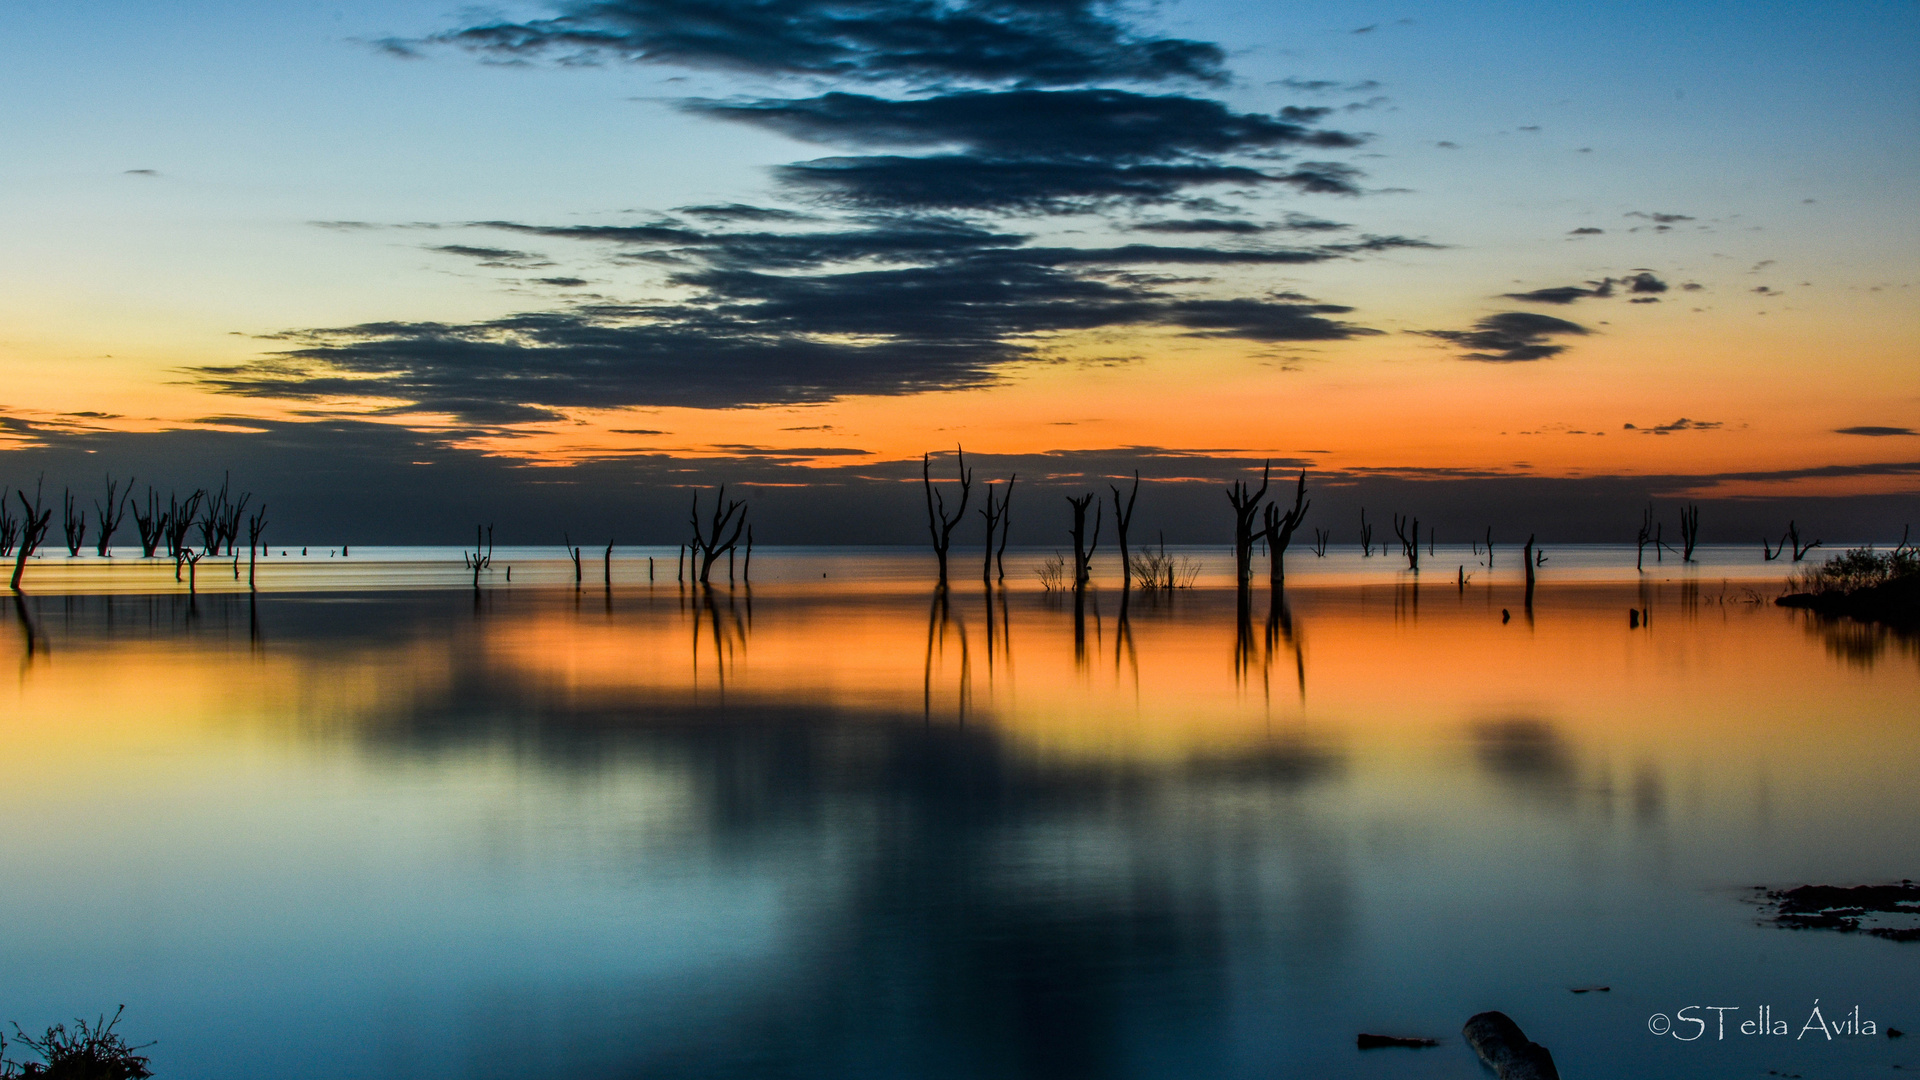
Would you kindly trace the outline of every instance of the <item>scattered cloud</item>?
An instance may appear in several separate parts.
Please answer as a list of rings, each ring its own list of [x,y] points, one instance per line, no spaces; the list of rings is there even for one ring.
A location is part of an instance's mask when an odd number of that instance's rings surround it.
[[[1566,305],[1581,299],[1610,295],[1610,285],[1606,289],[1569,286],[1543,288],[1520,293],[1512,293],[1500,294],[1503,298],[1530,302]]]
[[[1623,430],[1636,431],[1642,434],[1665,435],[1677,432],[1718,430],[1726,426],[1721,421],[1700,421],[1682,417],[1671,423],[1648,426],[1641,426],[1630,423],[1623,424]]]
[[[1471,351],[1463,353],[1462,359],[1501,363],[1533,361],[1553,357],[1568,347],[1550,340],[1561,336],[1589,334],[1587,327],[1555,317],[1528,312],[1504,312],[1481,318],[1470,330],[1432,330],[1415,332],[1447,341]]]
[[[480,266],[494,268],[529,269],[554,265],[543,256],[522,251],[507,249],[453,244],[436,246],[429,249],[438,252],[474,259]]]
[[[1850,435],[1874,437],[1914,436],[1920,433],[1911,428],[1873,425],[1861,425],[1838,429],[1835,429],[1835,433]]]
[[[1032,85],[1077,85],[1098,81],[1154,82],[1175,79],[1214,84],[1225,81],[1223,49],[1214,44],[1142,33],[1124,21],[1117,5],[1091,0],[1055,0],[1042,4],[1011,4],[987,0],[782,0],[764,3],[716,5],[709,0],[591,0],[550,19],[488,22],[389,47],[411,53],[428,44],[450,44],[505,62],[549,56],[563,63],[618,61],[772,75],[799,75],[927,86],[962,81],[1012,81]]]
[[[152,177],[157,177],[161,174],[156,170],[148,168],[126,169],[123,174],[131,176]]]
[[[1570,231],[1569,235],[1600,235],[1604,233],[1603,229],[1595,227],[1579,227]]]

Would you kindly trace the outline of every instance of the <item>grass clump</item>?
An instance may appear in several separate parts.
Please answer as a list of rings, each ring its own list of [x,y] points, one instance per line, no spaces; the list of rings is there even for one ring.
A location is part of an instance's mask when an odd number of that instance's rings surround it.
[[[143,1080],[152,1076],[147,1057],[138,1053],[148,1045],[132,1046],[114,1030],[124,1010],[122,1005],[110,1019],[102,1015],[91,1024],[83,1019],[76,1019],[72,1031],[64,1024],[55,1024],[39,1037],[29,1036],[15,1024],[16,1041],[34,1052],[40,1060],[21,1062],[5,1057],[7,1040],[0,1035],[0,1078],[30,1080]]]
[[[1879,552],[1870,547],[1851,549],[1844,554],[1831,557],[1818,567],[1801,571],[1796,577],[1795,584],[1800,591],[1817,594],[1846,594],[1920,576],[1920,550],[1904,544],[1890,551]]]

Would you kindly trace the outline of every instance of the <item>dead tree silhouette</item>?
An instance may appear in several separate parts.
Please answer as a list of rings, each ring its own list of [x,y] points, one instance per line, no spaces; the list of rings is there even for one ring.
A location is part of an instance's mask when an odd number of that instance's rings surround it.
[[[1364,508],[1360,510],[1361,524],[1361,540],[1363,548],[1363,557],[1371,557],[1372,525],[1367,522]]]
[[[98,530],[96,553],[99,557],[109,557],[112,537],[122,524],[131,498],[132,477],[128,478],[126,491],[122,493],[109,473],[106,477],[107,491],[105,504],[95,501]]]
[[[923,453],[923,483],[926,499],[929,530],[938,563],[937,587],[944,589],[948,583],[948,554],[953,530],[963,517],[970,495],[972,472],[965,466],[963,448],[956,446],[960,491],[959,505],[950,516],[947,511],[943,493],[935,488],[930,477],[930,453]]]
[[[1254,522],[1269,485],[1270,467],[1269,461],[1263,468],[1262,482],[1258,490],[1251,490],[1245,480],[1236,480],[1226,493],[1235,513],[1234,537],[1237,587],[1244,590],[1250,585]]]
[[[10,556],[19,537],[20,521],[13,516],[7,504],[11,489],[0,487],[0,558]]]
[[[1403,517],[1395,512],[1393,516],[1393,525],[1396,535],[1402,546],[1403,555],[1408,559],[1410,570],[1417,572],[1419,567],[1418,527],[1419,523],[1417,517]],[[1410,534],[1406,527],[1411,524]]]
[[[138,501],[129,500],[139,534],[143,558],[153,558],[159,545],[162,541],[168,524],[168,515],[159,510],[156,491],[150,484],[146,502],[146,512],[143,516]]]
[[[1330,531],[1317,528],[1314,530],[1315,538],[1313,549],[1316,556],[1324,558],[1326,554],[1326,550],[1330,537]]]
[[[1535,541],[1534,535],[1530,534],[1523,548],[1523,558],[1525,577],[1525,587],[1524,606],[1531,615],[1536,581],[1536,559],[1534,547]]]
[[[86,529],[86,516],[83,510],[76,513],[76,500],[70,489],[63,489],[63,533],[70,558],[77,557],[84,540]]]
[[[979,512],[985,520],[986,526],[983,561],[983,582],[991,583],[994,578],[996,554],[1000,562],[1000,579],[1004,581],[1004,560],[1005,536],[1011,492],[1017,477],[1017,472],[1008,478],[1006,491],[996,500],[993,482],[989,481],[985,490],[987,507]],[[998,552],[996,552],[996,530],[998,530]]]
[[[1494,565],[1493,546],[1491,536],[1491,526],[1487,526],[1485,543],[1487,562],[1487,567],[1490,571]]]
[[[1139,471],[1135,470],[1133,484],[1123,508],[1120,492],[1116,485],[1110,485],[1116,512],[1116,532],[1123,573],[1123,594],[1132,587],[1132,564],[1128,540],[1128,533],[1140,484]]]
[[[165,519],[165,536],[168,556],[176,560],[176,581],[180,580],[178,571],[180,552],[186,545],[186,535],[193,525],[198,506],[206,497],[205,490],[197,489],[182,503],[170,492],[168,513]]]
[[[42,509],[41,485],[37,483],[34,500],[29,504],[22,490],[14,492],[23,509],[24,518],[20,525],[20,534],[16,549],[15,564],[11,579],[11,588],[15,593],[20,592],[25,563],[38,548],[50,526],[52,507]]]
[[[1694,562],[1693,555],[1698,540],[1699,510],[1697,504],[1691,504],[1681,511],[1682,555],[1683,562]]]
[[[1098,543],[1101,521],[1101,508],[1096,502],[1095,492],[1078,497],[1067,497],[1073,512],[1073,524],[1071,530],[1075,551],[1074,588],[1081,591],[1090,581],[1090,564]],[[1086,534],[1086,512],[1090,505],[1095,509],[1095,520],[1090,544]]]
[[[463,552],[463,564],[473,571],[473,587],[476,597],[480,590],[480,572],[491,567],[492,553],[492,539],[493,525],[488,525],[483,528],[476,524],[476,544],[473,553]],[[483,547],[482,536],[484,531],[485,542]]]
[[[1636,538],[1636,571],[1643,571],[1644,550],[1648,543],[1652,541],[1654,525],[1653,518],[1653,508],[1650,503],[1643,513],[1643,518],[1638,530]]]
[[[699,510],[699,490],[694,490],[689,520],[694,533],[689,550],[700,559],[696,581],[703,586],[709,586],[712,566],[723,554],[731,556],[739,541],[746,523],[747,505],[743,500],[726,500],[726,485],[721,485],[716,494],[714,506],[704,527]]]
[[[224,520],[230,485],[230,474],[223,482],[222,488],[208,496],[197,524],[201,532],[205,555],[215,556],[219,555],[224,532],[221,526]]]
[[[1267,544],[1270,564],[1270,589],[1278,591],[1284,588],[1284,555],[1311,502],[1306,499],[1305,473],[1303,468],[1299,475],[1295,502],[1292,509],[1282,513],[1277,504],[1269,503],[1264,509],[1264,527],[1261,533]]]
[[[999,541],[995,553],[996,581],[1003,584],[1005,575],[1004,564],[1004,555],[1008,540],[1010,525],[1010,504],[1011,494],[1017,480],[1017,472],[1009,475],[1007,490],[1002,494],[1000,515],[1001,521]]]
[[[268,521],[266,517],[266,504],[263,502],[257,506],[246,522],[249,539],[248,568],[248,585],[251,592],[256,586],[256,557],[255,552],[261,548],[264,530]]]
[[[1790,520],[1789,527],[1783,539],[1783,546],[1790,545],[1793,562],[1797,563],[1803,560],[1808,553],[1815,548],[1822,546],[1822,541],[1817,539],[1805,544],[1801,543],[1796,522]]]
[[[563,541],[564,549],[572,563],[574,571],[574,581],[577,589],[582,585],[581,549],[571,544],[570,534],[563,530]]]

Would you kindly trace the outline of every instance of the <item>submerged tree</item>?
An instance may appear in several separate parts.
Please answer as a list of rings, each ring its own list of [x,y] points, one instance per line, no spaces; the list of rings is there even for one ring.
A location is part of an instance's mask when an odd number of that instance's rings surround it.
[[[255,587],[256,569],[256,552],[261,546],[265,527],[269,520],[265,517],[266,505],[263,501],[255,510],[248,520],[247,526],[249,539],[248,568],[248,583],[250,591]]]
[[[36,493],[32,503],[28,502],[23,491],[14,491],[23,509],[24,519],[20,525],[20,535],[16,549],[15,565],[11,579],[11,587],[14,592],[19,592],[26,561],[38,548],[50,526],[52,507],[42,509],[41,485],[36,483]]]
[[[182,502],[171,491],[169,497],[169,510],[164,520],[167,554],[176,561],[177,572],[182,550],[186,547],[186,535],[193,526],[198,507],[208,495],[203,489],[196,489]]]
[[[1643,571],[1644,548],[1652,541],[1654,525],[1653,518],[1653,508],[1650,503],[1643,513],[1643,518],[1638,530],[1636,538],[1636,571]]]
[[[726,486],[720,485],[713,508],[704,525],[699,508],[700,491],[695,489],[689,518],[693,533],[689,550],[700,559],[696,580],[703,586],[708,585],[713,564],[723,555],[731,556],[737,546],[746,523],[747,509],[744,500],[726,500]]]
[[[1691,562],[1698,539],[1699,511],[1697,504],[1691,504],[1681,511],[1682,556],[1683,562]]]
[[[1098,544],[1100,528],[1101,510],[1096,501],[1096,494],[1091,492],[1079,497],[1066,497],[1073,511],[1073,524],[1070,531],[1074,542],[1075,554],[1073,585],[1076,590],[1083,589],[1091,580],[1091,560]],[[1086,512],[1091,504],[1095,511],[1095,520],[1090,542],[1086,530]]]
[[[962,519],[969,499],[973,472],[965,466],[963,449],[957,446],[956,450],[960,489],[959,505],[949,515],[942,492],[934,487],[930,477],[930,453],[923,453],[923,486],[925,491],[929,530],[938,564],[938,576],[937,587],[944,588],[948,585],[948,554],[953,530]]]
[[[1408,560],[1410,570],[1417,572],[1419,567],[1418,521],[1417,517],[1403,517],[1395,512],[1393,516],[1393,526],[1397,537],[1400,541],[1403,554]],[[1410,533],[1406,527],[1411,524]]]
[[[168,513],[159,509],[156,491],[150,483],[147,495],[144,515],[139,501],[129,499],[141,545],[143,558],[153,558],[165,535],[170,520]]]
[[[7,488],[0,488],[0,559],[10,555],[19,536],[20,521],[13,516],[8,506],[8,497],[13,493]]]
[[[1234,536],[1237,588],[1246,589],[1250,584],[1253,539],[1255,534],[1254,523],[1269,485],[1270,462],[1263,467],[1262,482],[1258,489],[1251,489],[1245,480],[1236,480],[1225,492],[1235,512]]]
[[[106,477],[106,503],[95,502],[98,531],[96,553],[103,558],[109,556],[112,537],[123,523],[130,497],[133,478],[128,478],[126,490],[123,494],[109,472]]]
[[[1292,509],[1283,513],[1276,504],[1268,504],[1264,510],[1264,527],[1261,533],[1268,547],[1270,563],[1270,588],[1277,591],[1284,587],[1284,554],[1296,530],[1303,520],[1311,501],[1305,498],[1306,490],[1305,473],[1303,468],[1299,475],[1295,502]]]
[[[77,557],[84,540],[86,529],[86,516],[84,510],[76,511],[76,499],[70,489],[63,489],[63,533],[70,558]]]
[[[985,490],[987,507],[980,511],[986,523],[983,563],[983,582],[990,583],[994,580],[994,570],[997,558],[1000,580],[1004,581],[1004,553],[1009,515],[1008,511],[1012,489],[1017,479],[1017,472],[1010,475],[1005,490],[996,501],[993,482],[989,481]]]
[[[1116,512],[1116,532],[1123,573],[1123,593],[1132,587],[1132,562],[1128,539],[1128,533],[1140,484],[1140,473],[1136,469],[1132,486],[1123,507],[1120,490],[1116,485],[1110,485]]]

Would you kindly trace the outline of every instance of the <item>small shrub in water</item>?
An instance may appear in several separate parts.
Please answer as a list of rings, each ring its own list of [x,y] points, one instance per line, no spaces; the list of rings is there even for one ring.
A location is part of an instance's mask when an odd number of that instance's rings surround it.
[[[16,1041],[37,1053],[41,1061],[17,1062],[4,1056],[7,1041],[0,1036],[0,1077],[40,1080],[143,1080],[152,1076],[147,1057],[136,1052],[149,1045],[131,1046],[114,1029],[121,1017],[124,1005],[110,1018],[101,1016],[91,1025],[77,1018],[71,1031],[63,1024],[55,1024],[39,1037],[28,1036],[15,1025]]]
[[[1796,585],[1802,591],[1816,593],[1848,593],[1920,574],[1920,552],[1904,545],[1889,552],[1877,552],[1870,548],[1857,548],[1829,558],[1819,567],[1802,571],[1796,578]]]

